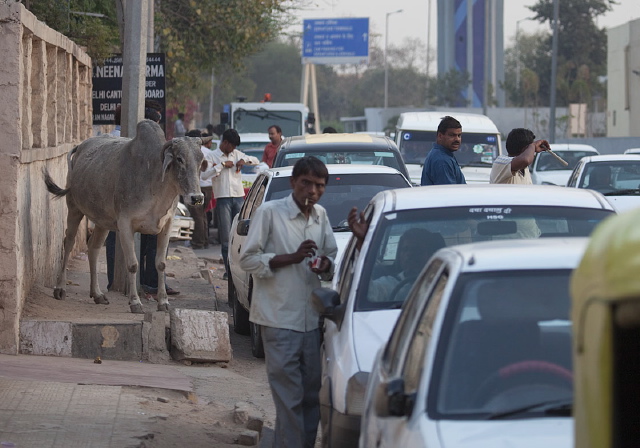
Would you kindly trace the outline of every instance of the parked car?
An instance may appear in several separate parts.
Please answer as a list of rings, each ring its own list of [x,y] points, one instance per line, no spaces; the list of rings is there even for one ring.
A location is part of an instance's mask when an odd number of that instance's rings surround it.
[[[366,238],[358,251],[354,237],[348,244],[331,288],[321,288],[314,291],[314,304],[325,318],[322,369],[322,384],[320,394],[322,433],[325,446],[337,447],[356,446],[364,403],[364,391],[376,352],[388,339],[409,289],[429,258],[438,248],[480,241],[555,236],[588,236],[598,223],[615,212],[603,196],[595,191],[531,185],[485,185],[453,185],[418,187],[410,189],[385,191],[376,195],[365,210],[365,217],[370,223]],[[411,237],[407,245],[406,234]]]
[[[534,240],[487,242],[442,249],[432,258],[416,282],[388,342],[377,356],[366,390],[360,447],[490,447],[507,446],[515,448],[534,447],[573,447],[573,386],[569,282],[572,271],[578,264],[586,247],[588,238],[552,238]]]
[[[261,163],[257,165],[244,165],[241,169],[241,173],[243,185],[246,188],[250,188],[255,180],[257,176],[260,172],[265,170],[269,168],[266,163]],[[259,160],[261,160],[264,152],[264,147],[262,148],[251,148],[247,149],[243,152],[247,155],[255,157]]]
[[[327,164],[357,164],[389,166],[401,172],[406,178],[410,179],[406,166],[395,143],[390,138],[383,136],[373,136],[369,134],[333,134],[307,134],[303,136],[288,137],[284,139],[279,149],[274,162],[274,167],[292,166],[301,158],[307,155],[314,155]]]
[[[618,154],[614,155],[604,155],[585,157],[581,159],[574,169],[567,184],[568,187],[593,189],[602,193],[618,212],[640,207],[640,154]]]
[[[170,234],[170,241],[191,241],[195,223],[184,203],[178,202],[175,213]]]
[[[290,179],[293,167],[281,167],[267,170],[259,174],[250,191],[239,214],[234,218],[231,228],[229,255],[230,273],[228,283],[229,292],[228,297],[233,309],[233,322],[235,332],[241,334],[251,334],[252,350],[255,356],[263,357],[262,344],[257,326],[249,321],[249,311],[252,298],[253,281],[252,276],[241,269],[238,264],[239,253],[247,235],[251,219],[256,209],[264,202],[285,197],[291,193]],[[337,264],[351,235],[347,222],[348,213],[353,206],[363,208],[377,192],[390,189],[411,187],[407,179],[397,170],[384,166],[328,165],[329,179],[324,193],[319,202],[327,211],[334,233],[338,247]]]
[[[553,151],[568,163],[568,167],[562,164],[548,152],[537,153],[533,163],[530,167],[533,184],[554,185],[565,186],[574,168],[582,157],[598,155],[598,151],[592,146],[581,144],[551,144],[549,148]]]
[[[640,148],[630,148],[626,150],[625,149],[624,154],[640,154]]]

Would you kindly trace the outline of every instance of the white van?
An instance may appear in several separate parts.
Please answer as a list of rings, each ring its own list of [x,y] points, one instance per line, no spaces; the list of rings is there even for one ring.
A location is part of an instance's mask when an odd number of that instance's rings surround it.
[[[396,143],[407,166],[411,182],[420,185],[423,164],[427,154],[431,149],[436,140],[437,127],[444,116],[448,115],[457,119],[462,125],[462,143],[460,149],[454,154],[461,167],[467,183],[488,183],[493,160],[502,154],[501,135],[496,126],[486,115],[477,114],[435,111],[425,112],[408,112],[400,114],[396,127]]]

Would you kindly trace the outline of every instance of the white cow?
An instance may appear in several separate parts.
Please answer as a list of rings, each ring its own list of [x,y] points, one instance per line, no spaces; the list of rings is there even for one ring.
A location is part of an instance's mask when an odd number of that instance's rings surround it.
[[[66,267],[79,225],[84,215],[95,223],[95,228],[89,240],[90,294],[96,304],[109,304],[108,300],[99,288],[96,269],[97,257],[109,231],[118,231],[128,272],[128,290],[130,310],[134,313],[144,313],[136,288],[136,274],[138,266],[133,237],[135,232],[158,235],[155,265],[158,271],[158,311],[168,311],[168,305],[164,276],[166,254],[173,218],[179,195],[183,195],[186,202],[195,205],[203,204],[203,197],[199,185],[199,175],[203,157],[200,146],[213,138],[180,137],[166,143],[162,129],[158,124],[150,120],[144,120],[137,124],[136,138],[118,138],[105,135],[87,139],[71,151],[68,156],[67,188],[62,189],[55,184],[45,169],[44,175],[47,189],[57,197],[66,196],[68,208],[67,227],[64,242],[64,258],[54,291],[54,297],[59,300],[65,299]]]

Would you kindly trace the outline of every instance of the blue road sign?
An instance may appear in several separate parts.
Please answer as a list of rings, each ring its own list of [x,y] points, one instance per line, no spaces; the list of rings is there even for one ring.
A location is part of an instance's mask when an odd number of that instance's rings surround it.
[[[368,64],[369,50],[369,18],[342,18],[340,19],[305,19],[303,23],[303,47],[302,62],[318,64]]]

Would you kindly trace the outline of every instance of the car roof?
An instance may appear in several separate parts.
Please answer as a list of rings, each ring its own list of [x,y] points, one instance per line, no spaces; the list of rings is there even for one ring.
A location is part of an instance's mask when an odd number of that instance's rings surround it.
[[[629,148],[624,151],[624,154],[631,154],[640,153],[640,147],[638,148]]]
[[[377,148],[384,150],[395,148],[395,144],[388,137],[382,136],[374,136],[367,134],[330,133],[332,134],[308,134],[301,136],[295,136],[286,138],[278,152],[291,152],[302,151],[306,152],[315,151],[326,151],[332,148],[337,144],[341,145],[340,152],[344,152],[346,148],[353,151],[364,150],[370,151]]]
[[[499,132],[495,124],[489,117],[480,114],[464,113],[441,111],[424,111],[422,112],[406,112],[401,114],[398,120],[397,127],[400,130],[415,130],[436,131],[439,124],[444,116],[451,116],[459,121],[462,125],[463,137],[465,132],[473,133],[480,132],[486,133],[489,132]]]
[[[605,155],[587,156],[582,159],[587,163],[595,162],[594,163],[600,162],[629,161],[640,161],[640,154],[637,155],[633,154],[608,154],[610,155]]]
[[[579,263],[589,241],[588,237],[571,237],[567,238],[549,238],[493,241],[453,246],[440,250],[435,256],[442,256],[446,253],[454,254],[462,258],[461,272],[478,272],[504,270],[513,270],[574,269]]]
[[[558,150],[567,151],[594,151],[598,153],[597,149],[592,146],[584,144],[568,143],[554,143],[549,146],[554,151]]]
[[[396,189],[379,192],[372,200],[382,207],[382,212],[428,208],[435,208],[465,206],[513,206],[520,205],[543,206],[561,206],[610,210],[614,210],[605,198],[600,193],[590,190],[547,185],[520,185],[486,184],[484,185],[440,185],[417,187],[406,189]]]
[[[327,164],[326,166],[330,175],[365,174],[379,175],[382,174],[396,174],[403,175],[399,171],[394,168],[382,165],[369,165],[347,164]],[[271,168],[263,172],[270,177],[290,177],[292,174],[293,166],[287,166],[285,167]]]

